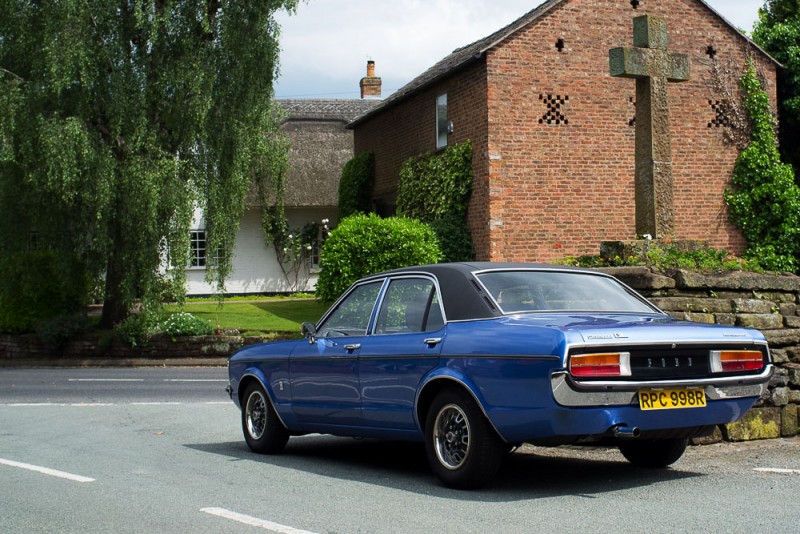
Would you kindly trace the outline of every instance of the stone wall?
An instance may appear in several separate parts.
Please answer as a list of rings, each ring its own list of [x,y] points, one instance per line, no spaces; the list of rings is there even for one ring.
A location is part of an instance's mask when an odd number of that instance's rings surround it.
[[[766,337],[776,369],[767,392],[741,421],[720,429],[720,437],[733,441],[798,435],[798,411],[800,407],[800,277],[788,275],[761,275],[753,273],[735,272],[704,274],[679,270],[666,273],[656,273],[642,266],[599,269],[616,277],[638,291],[656,305],[676,318],[706,323],[758,328]]]
[[[167,336],[156,336],[144,345],[133,346],[118,339],[108,332],[89,334],[78,339],[71,340],[60,347],[54,347],[32,335],[16,336],[0,335],[0,367],[53,366],[71,366],[75,367],[111,365],[115,366],[138,365],[224,365],[228,357],[243,346],[264,341],[272,341],[297,337],[300,333],[290,332],[276,332],[267,337],[217,336],[189,336],[172,339]]]

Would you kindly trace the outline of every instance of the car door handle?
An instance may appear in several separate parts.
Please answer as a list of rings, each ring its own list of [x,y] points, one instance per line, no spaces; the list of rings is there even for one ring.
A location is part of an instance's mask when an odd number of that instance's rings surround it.
[[[348,351],[348,352],[352,352],[361,348],[361,344],[346,344],[345,346],[344,344],[344,349]]]
[[[442,337],[439,337],[435,338],[425,338],[424,343],[430,347],[434,346],[442,341]]]

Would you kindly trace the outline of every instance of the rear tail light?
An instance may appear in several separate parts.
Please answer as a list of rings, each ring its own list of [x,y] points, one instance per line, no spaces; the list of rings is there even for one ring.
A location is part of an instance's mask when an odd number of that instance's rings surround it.
[[[760,351],[754,350],[723,350],[721,351],[711,351],[710,355],[712,372],[719,373],[749,371],[761,370],[764,366],[763,355]]]
[[[570,373],[576,377],[612,377],[631,376],[630,357],[630,353],[626,352],[617,352],[613,353],[603,353],[579,354],[571,356],[569,366]]]

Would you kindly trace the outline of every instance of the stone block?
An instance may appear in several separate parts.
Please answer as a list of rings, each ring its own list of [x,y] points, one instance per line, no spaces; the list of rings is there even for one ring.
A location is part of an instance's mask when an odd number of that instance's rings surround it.
[[[691,438],[689,442],[693,445],[708,445],[718,443],[724,440],[722,431],[720,427],[716,427],[712,434],[708,435],[709,436]]]
[[[788,317],[797,316],[798,309],[796,304],[784,302],[784,303],[779,304],[779,311],[781,315]]]
[[[796,405],[800,404],[800,390],[790,390],[789,393],[789,399],[790,403]],[[797,408],[800,409],[800,406]]]
[[[681,297],[655,297],[648,299],[654,304],[662,309],[670,311],[679,311],[709,313],[733,313],[733,307],[732,301],[728,299],[703,298]]]
[[[788,380],[787,379],[788,384],[796,388],[800,388],[800,364],[796,363],[787,363],[782,366],[782,371],[786,371]]]
[[[770,350],[773,363],[777,364],[781,364],[788,363],[789,361],[788,355],[786,350],[782,349],[774,349]]]
[[[720,313],[715,314],[716,323],[722,325],[726,325],[731,326],[735,325],[736,321],[736,315],[734,314]]]
[[[725,429],[724,433],[729,441],[747,441],[761,439],[779,438],[781,434],[781,409],[773,407],[766,407],[762,408],[754,408],[747,412],[739,421],[725,425]]]
[[[783,347],[800,345],[800,330],[796,329],[775,329],[777,330],[762,331],[771,347]]]
[[[598,268],[597,270],[613,276],[632,288],[639,290],[652,290],[671,289],[675,287],[675,281],[671,278],[661,274],[655,273],[646,267],[609,267],[605,268]],[[601,244],[601,256],[606,257],[602,252],[603,248]]]
[[[711,324],[715,324],[715,316],[709,313],[705,313],[685,312],[684,315],[685,320],[701,323]]]
[[[739,291],[744,290],[762,292],[772,291],[789,292],[800,292],[800,277],[792,275],[769,275],[740,271],[729,271],[718,273],[703,273],[680,270],[674,275],[678,288],[685,288],[723,290],[732,290]]]
[[[788,387],[781,387],[773,389],[771,396],[771,403],[775,406],[781,407],[786,406],[789,402],[789,391],[790,391]]]
[[[737,325],[745,327],[754,328],[761,330],[767,330],[780,329],[783,325],[783,317],[777,314],[743,314],[737,314]]]
[[[785,437],[794,436],[798,434],[798,406],[794,404],[791,404],[784,407],[781,412],[781,435]]]
[[[796,329],[800,329],[800,316],[784,316],[784,323],[787,328]]]
[[[771,314],[779,309],[775,303],[771,301],[756,299],[734,299],[733,305],[736,312],[742,314]]]

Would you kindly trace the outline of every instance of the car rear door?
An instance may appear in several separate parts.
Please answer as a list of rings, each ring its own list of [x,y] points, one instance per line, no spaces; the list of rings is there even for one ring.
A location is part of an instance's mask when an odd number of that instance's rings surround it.
[[[445,332],[445,326],[439,291],[433,278],[418,276],[404,276],[391,279],[382,298],[372,334],[365,339],[359,352],[358,363],[360,390],[364,422],[369,426],[390,428],[413,431],[417,428],[414,418],[414,404],[418,387],[423,377],[437,365]]]

